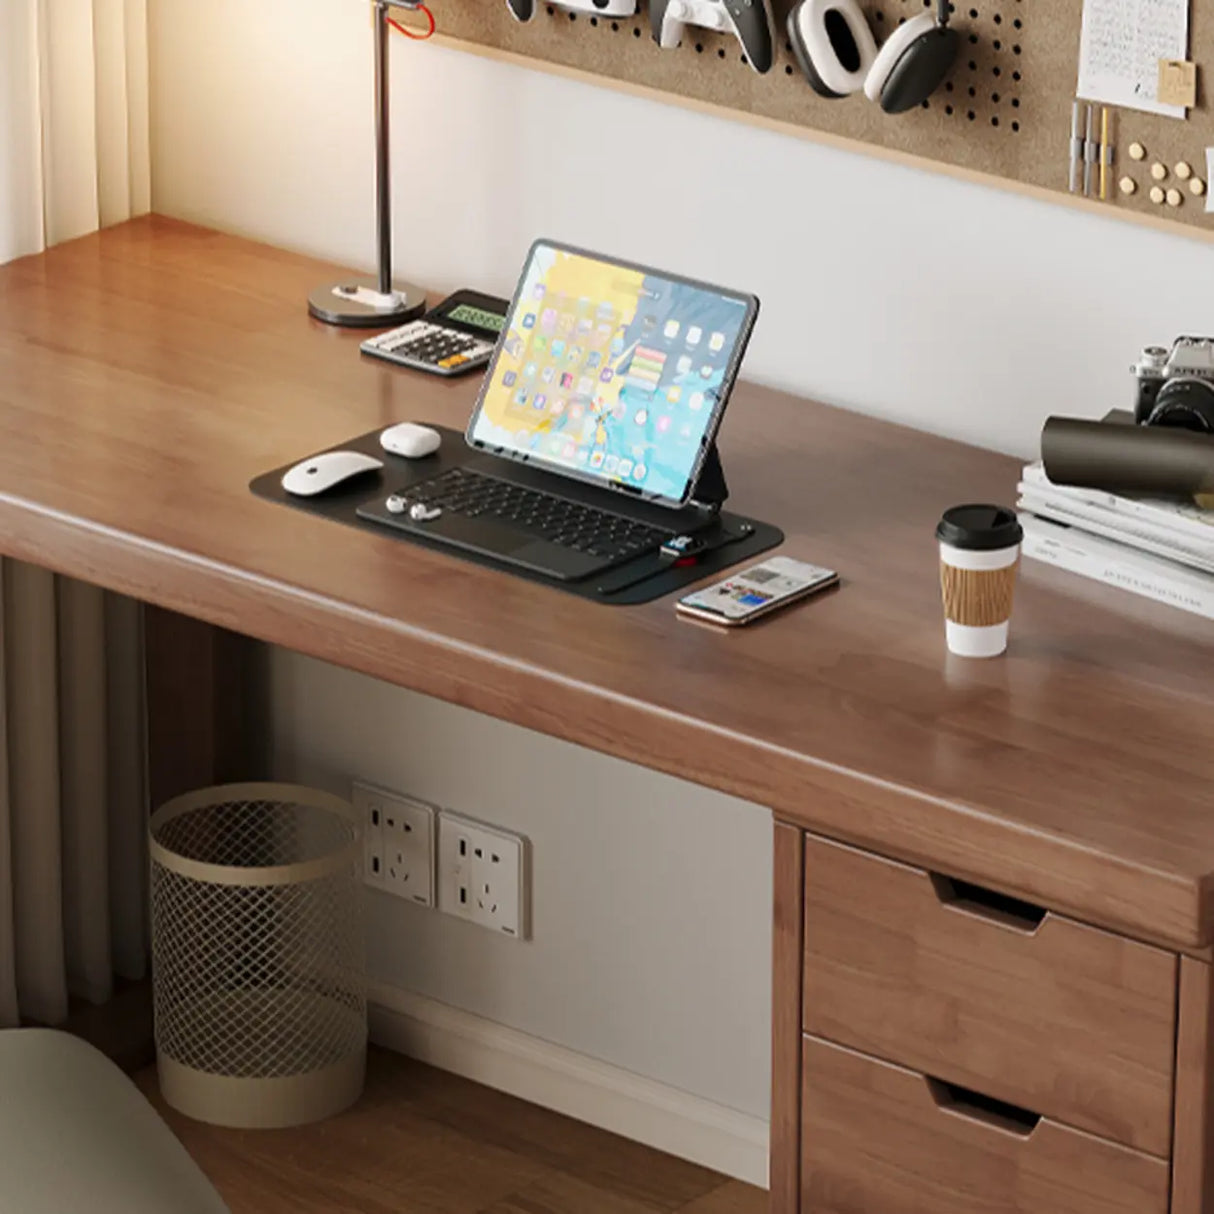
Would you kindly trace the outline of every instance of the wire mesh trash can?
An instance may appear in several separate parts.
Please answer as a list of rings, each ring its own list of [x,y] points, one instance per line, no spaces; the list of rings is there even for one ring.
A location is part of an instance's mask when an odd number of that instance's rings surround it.
[[[361,852],[358,821],[349,802],[314,789],[280,784],[244,784],[202,789],[169,801],[152,816],[150,830],[155,1038],[161,1090],[169,1105],[198,1120],[238,1128],[271,1128],[299,1125],[332,1115],[351,1105],[361,1094],[365,1070],[367,1026],[361,909]]]

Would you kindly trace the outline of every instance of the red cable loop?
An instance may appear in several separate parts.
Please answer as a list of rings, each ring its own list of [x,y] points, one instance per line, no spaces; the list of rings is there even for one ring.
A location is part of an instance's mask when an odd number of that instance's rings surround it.
[[[428,22],[428,29],[423,33],[413,31],[392,18],[388,19],[389,24],[399,33],[412,40],[427,40],[435,33],[436,23],[432,11],[424,4],[417,6],[417,11],[425,14]]]

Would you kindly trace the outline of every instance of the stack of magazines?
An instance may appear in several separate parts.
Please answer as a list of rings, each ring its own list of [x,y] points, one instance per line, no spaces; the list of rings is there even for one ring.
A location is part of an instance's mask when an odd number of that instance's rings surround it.
[[[1040,462],[1025,466],[1017,503],[1024,529],[1024,555],[1209,618],[1214,618],[1214,510],[1203,509],[1192,501],[1119,495],[1099,490],[1055,485],[1048,480]]]

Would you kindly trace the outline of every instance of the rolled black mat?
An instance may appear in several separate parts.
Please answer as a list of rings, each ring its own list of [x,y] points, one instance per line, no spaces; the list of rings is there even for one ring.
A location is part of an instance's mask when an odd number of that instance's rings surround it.
[[[1097,488],[1115,492],[1187,495],[1214,492],[1214,437],[1188,430],[1052,417],[1047,420],[1042,435],[1042,458],[1047,477],[1055,484]]]

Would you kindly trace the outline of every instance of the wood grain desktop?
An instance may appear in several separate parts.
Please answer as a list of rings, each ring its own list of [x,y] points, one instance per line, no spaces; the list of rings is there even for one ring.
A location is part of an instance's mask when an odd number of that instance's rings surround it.
[[[1038,567],[1024,570],[1008,660],[983,664],[945,658],[933,528],[942,509],[959,501],[1012,498],[1016,461],[744,383],[730,406],[720,441],[735,504],[786,525],[787,552],[842,571],[844,590],[727,639],[676,620],[669,601],[612,615],[502,574],[314,520],[255,500],[244,487],[255,474],[378,425],[410,419],[464,424],[477,384],[410,375],[357,356],[358,337],[312,323],[299,301],[335,267],[175,222],[151,217],[0,268],[0,542],[5,553],[142,597],[147,601],[742,796],[832,836],[999,885],[1093,920],[1198,950],[1211,940],[1214,749],[1209,746],[1211,626]]]
[[[753,801],[774,814],[772,1210],[777,1214],[950,1214],[1000,1184],[1000,1213],[1086,1211],[1132,1196],[1141,1211],[1214,1214],[1213,952],[1214,812],[1214,624],[1036,565],[1022,568],[1007,658],[982,663],[946,655],[934,529],[942,510],[964,500],[1012,501],[1020,462],[745,383],[736,391],[719,442],[735,506],[786,528],[786,554],[841,570],[841,591],[732,635],[678,621],[670,600],[613,612],[503,573],[258,501],[245,488],[257,473],[402,419],[463,426],[477,390],[359,358],[357,337],[310,322],[303,301],[336,267],[154,216],[0,268],[0,551],[146,601],[154,783],[163,792],[256,765],[248,737],[258,724],[241,687],[252,639],[274,643]],[[930,1166],[894,1166],[917,1139]],[[891,1161],[868,1186],[866,1158]],[[1120,1176],[1115,1192],[1093,1175]]]

